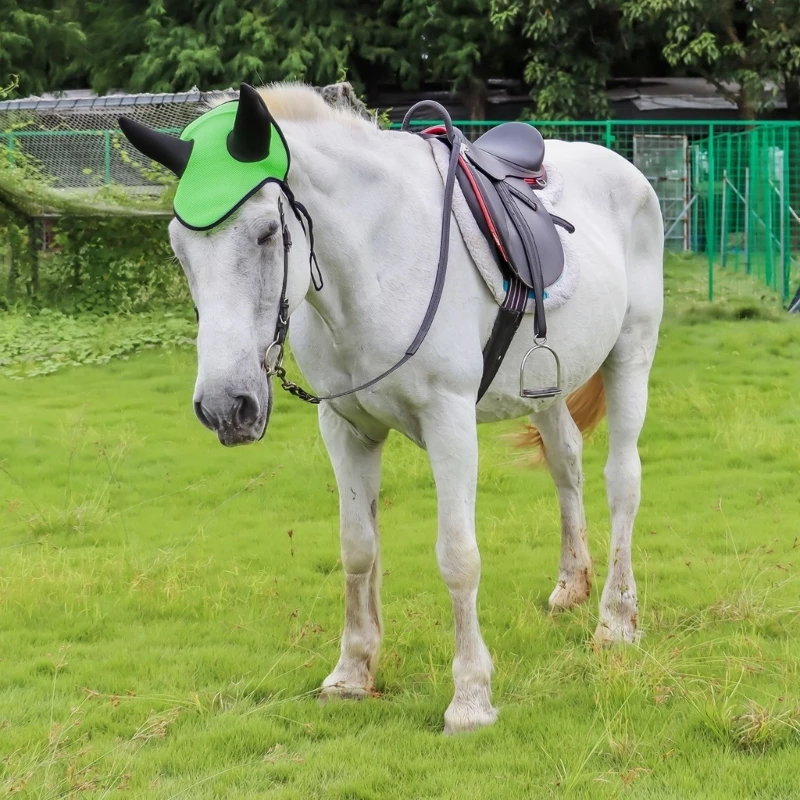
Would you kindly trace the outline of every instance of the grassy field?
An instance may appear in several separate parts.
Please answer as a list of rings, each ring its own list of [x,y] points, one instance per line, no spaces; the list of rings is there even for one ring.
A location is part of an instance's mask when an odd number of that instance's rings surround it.
[[[335,491],[313,409],[280,396],[266,440],[252,448],[225,450],[191,416],[194,355],[189,348],[157,349],[101,365],[64,368],[49,376],[0,383],[0,794],[19,797],[274,798],[792,798],[800,796],[800,327],[752,284],[718,275],[719,302],[710,307],[700,301],[706,289],[695,262],[674,260],[668,268],[668,311],[653,377],[649,415],[641,443],[645,487],[633,552],[645,633],[639,647],[596,651],[591,643],[610,530],[601,471],[607,447],[604,426],[586,447],[586,505],[598,576],[589,606],[553,618],[545,608],[557,574],[560,514],[548,473],[518,467],[502,436],[520,423],[483,427],[478,522],[483,564],[480,606],[484,635],[495,660],[494,693],[501,712],[497,726],[463,738],[442,737],[442,716],[451,696],[452,621],[449,598],[435,564],[435,494],[425,455],[397,435],[387,445],[381,506],[386,634],[375,701],[317,705],[315,691],[336,661],[343,608]]]

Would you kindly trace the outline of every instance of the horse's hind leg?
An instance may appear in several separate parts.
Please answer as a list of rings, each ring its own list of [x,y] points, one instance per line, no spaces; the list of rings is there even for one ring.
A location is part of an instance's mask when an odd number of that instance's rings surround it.
[[[609,442],[609,454],[605,470],[608,500],[611,514],[611,535],[608,573],[600,601],[599,620],[594,639],[601,642],[635,641],[638,624],[638,600],[632,566],[632,535],[641,495],[641,463],[638,450],[638,440],[645,418],[648,394],[648,379],[656,347],[661,304],[650,314],[628,315],[619,338],[602,367],[607,403]]]
[[[339,490],[341,555],[345,578],[345,624],[341,642],[341,655],[335,668],[323,683],[321,699],[332,697],[359,698],[371,695],[374,687],[373,680],[382,638],[382,627],[380,603],[380,561],[377,510],[383,442],[373,442],[358,435],[354,428],[326,405],[321,405],[319,415],[320,429],[333,466]]]
[[[585,518],[582,491],[583,478],[582,467],[583,439],[580,431],[571,416],[564,401],[560,400],[546,410],[531,417],[541,436],[548,467],[557,489],[561,514],[562,542],[558,581],[549,599],[549,607],[554,611],[569,608],[585,602],[590,594],[592,578],[592,561],[587,547]]]

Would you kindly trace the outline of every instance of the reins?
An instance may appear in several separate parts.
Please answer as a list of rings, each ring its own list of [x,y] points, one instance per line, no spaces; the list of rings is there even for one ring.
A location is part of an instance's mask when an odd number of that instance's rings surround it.
[[[274,338],[265,353],[264,366],[267,377],[277,376],[283,390],[305,402],[315,405],[350,395],[373,386],[396,371],[414,356],[429,332],[438,309],[443,291],[449,256],[449,241],[452,211],[452,206],[456,175],[463,136],[459,130],[453,128],[445,108],[432,101],[424,101],[414,105],[406,114],[400,130],[408,130],[409,123],[415,111],[424,106],[432,106],[442,113],[452,145],[444,191],[443,210],[438,264],[430,301],[416,335],[401,358],[392,366],[377,376],[356,387],[340,392],[322,396],[314,395],[288,379],[283,364],[284,344],[289,328],[288,301],[286,294],[288,279],[288,260],[292,242],[285,220],[282,201],[278,201],[284,249],[283,278]],[[296,216],[304,227],[302,217],[308,222],[311,274],[314,287],[318,292],[322,287],[322,277],[314,252],[313,225],[310,215],[304,206],[295,199],[288,186],[283,183],[282,188]],[[274,363],[270,366],[269,357],[274,350],[278,353]],[[315,279],[314,269],[315,265],[319,281]]]

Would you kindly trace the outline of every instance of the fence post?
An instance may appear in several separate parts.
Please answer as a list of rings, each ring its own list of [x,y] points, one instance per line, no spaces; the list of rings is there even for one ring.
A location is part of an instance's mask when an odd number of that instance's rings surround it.
[[[694,197],[698,197],[699,153],[699,146],[692,143],[691,150],[690,171],[689,175],[692,182],[690,188],[690,194]],[[691,227],[691,252],[699,252],[699,209],[700,203],[698,199],[694,204],[692,208]]]
[[[605,125],[605,146],[610,149],[612,149],[612,145],[614,141],[614,138],[612,130],[612,121],[608,118]]]
[[[791,290],[791,239],[790,235],[791,219],[788,215],[791,204],[791,196],[789,174],[790,143],[788,126],[784,124],[782,128],[782,148],[783,152],[781,181],[782,187],[782,199],[781,216],[783,261],[782,265],[783,279],[783,302],[788,301]]]
[[[774,157],[775,153],[773,136],[765,135],[759,140],[759,155],[760,161],[764,162],[764,181],[765,207],[764,211],[765,233],[765,268],[764,279],[768,286],[775,291],[774,258],[773,248],[775,239],[774,232],[774,207],[776,190],[772,181],[774,173]],[[764,134],[772,134],[768,128]]]
[[[750,167],[746,165],[745,172],[744,229],[744,242],[745,258],[746,274],[750,274],[751,270],[750,249]]]
[[[7,289],[7,293],[10,299],[15,299],[18,273],[19,243],[19,238],[13,217],[10,221],[8,233],[9,268]]]
[[[728,182],[727,173],[727,169],[723,169],[722,180],[721,206],[720,225],[720,251],[721,267],[726,267],[726,247],[727,201],[727,186]]]
[[[104,131],[103,135],[104,141],[104,177],[105,185],[110,185],[111,181],[111,135],[110,131]]]
[[[40,242],[38,225],[41,225],[41,220],[31,217],[28,223],[28,244],[30,268],[30,274],[29,295],[34,297],[38,295],[39,285],[39,254]]]
[[[714,123],[709,123],[708,130],[708,139],[709,143],[708,152],[708,201],[706,242],[708,262],[708,300],[713,302],[713,270],[715,235],[715,197],[714,188],[715,160]]]

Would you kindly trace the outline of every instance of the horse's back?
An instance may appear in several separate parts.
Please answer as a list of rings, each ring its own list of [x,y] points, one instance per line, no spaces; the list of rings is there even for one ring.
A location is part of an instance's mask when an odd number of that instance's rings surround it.
[[[581,227],[590,248],[619,253],[628,269],[644,260],[657,263],[660,272],[663,258],[663,222],[658,198],[650,182],[640,170],[618,153],[603,146],[585,142],[568,142],[560,140],[547,140],[545,164],[549,172],[554,174],[557,187],[551,198],[554,212],[574,222],[579,232]]]

